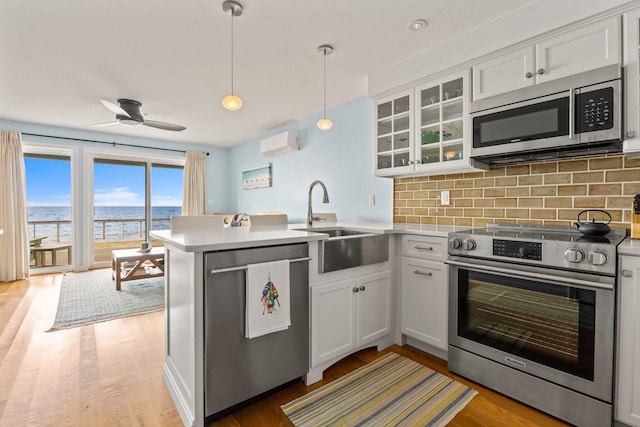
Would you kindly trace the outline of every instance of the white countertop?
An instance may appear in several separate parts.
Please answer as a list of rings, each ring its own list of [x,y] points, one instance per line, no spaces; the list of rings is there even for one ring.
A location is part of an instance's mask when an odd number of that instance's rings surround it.
[[[169,243],[186,252],[201,252],[296,243],[328,239],[328,235],[322,234],[322,229],[333,228],[345,228],[364,232],[386,234],[411,234],[440,237],[447,237],[448,232],[469,228],[462,227],[410,224],[400,224],[376,222],[335,222],[329,223],[318,221],[310,228],[305,224],[289,224],[287,228],[269,227],[254,228],[248,227],[232,227],[209,231],[197,231],[175,232],[168,230],[158,230],[150,232],[151,237],[156,238],[164,242]]]
[[[439,225],[428,225],[414,224],[394,223],[372,222],[332,222],[316,221],[310,228],[305,224],[290,224],[288,229],[295,230],[303,229],[308,230],[316,230],[320,233],[322,229],[333,228],[342,228],[365,232],[392,234],[411,234],[440,237],[447,237],[449,232],[467,229],[471,227],[459,227]]]
[[[311,232],[273,228],[263,228],[259,230],[253,230],[249,227],[230,227],[212,231],[202,231],[173,232],[169,230],[158,230],[150,232],[151,237],[161,240],[165,243],[169,243],[186,252],[201,252],[253,247],[298,243],[326,239],[328,235]]]
[[[632,239],[628,236],[618,247],[618,254],[625,255],[640,256],[640,239]]]

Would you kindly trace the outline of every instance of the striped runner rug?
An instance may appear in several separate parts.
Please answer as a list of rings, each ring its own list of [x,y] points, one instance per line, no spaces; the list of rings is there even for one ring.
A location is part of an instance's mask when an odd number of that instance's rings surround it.
[[[336,380],[281,407],[283,411],[295,426],[444,426],[473,399],[478,392],[448,377],[400,355],[392,352]]]

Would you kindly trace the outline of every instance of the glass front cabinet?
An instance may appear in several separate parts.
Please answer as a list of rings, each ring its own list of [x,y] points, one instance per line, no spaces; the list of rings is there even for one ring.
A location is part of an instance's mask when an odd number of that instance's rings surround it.
[[[470,140],[470,134],[468,130],[469,72],[465,71],[455,74],[449,75],[439,80],[433,80],[401,93],[379,100],[376,105],[376,145],[375,168],[377,176],[396,176],[410,174],[436,174],[472,170],[468,157]]]

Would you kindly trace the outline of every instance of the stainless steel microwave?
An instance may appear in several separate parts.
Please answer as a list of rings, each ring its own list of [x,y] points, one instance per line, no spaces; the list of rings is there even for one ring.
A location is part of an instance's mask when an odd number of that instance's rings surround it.
[[[473,132],[470,159],[488,165],[496,165],[530,161],[616,152],[622,152],[622,108],[622,69],[618,64],[601,68],[473,102],[470,108]]]

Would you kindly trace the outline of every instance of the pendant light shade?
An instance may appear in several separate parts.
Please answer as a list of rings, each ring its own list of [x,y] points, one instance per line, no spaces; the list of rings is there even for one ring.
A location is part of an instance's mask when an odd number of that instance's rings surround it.
[[[326,114],[326,56],[332,54],[334,49],[331,45],[322,45],[317,48],[317,52],[323,54],[323,82],[324,86],[323,91],[324,102],[323,107],[323,118],[317,121],[317,127],[321,130],[326,131],[332,128],[332,124],[331,120],[327,119]]]
[[[236,1],[228,0],[223,3],[223,11],[226,13],[230,13],[231,17],[231,90],[231,94],[224,97],[222,103],[225,108],[232,111],[240,109],[243,104],[241,98],[234,94],[234,38],[233,27],[234,17],[242,15],[243,11],[243,8],[241,4]]]

